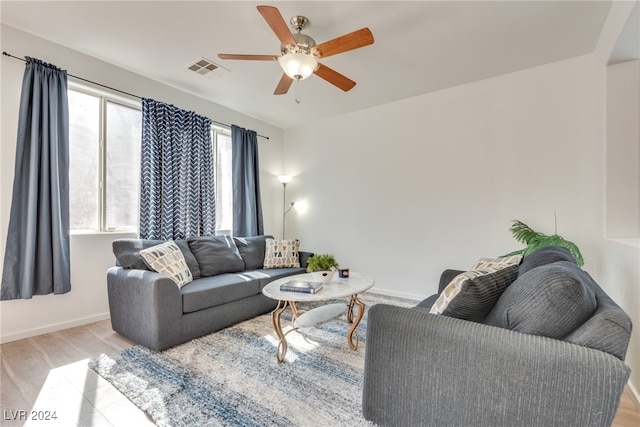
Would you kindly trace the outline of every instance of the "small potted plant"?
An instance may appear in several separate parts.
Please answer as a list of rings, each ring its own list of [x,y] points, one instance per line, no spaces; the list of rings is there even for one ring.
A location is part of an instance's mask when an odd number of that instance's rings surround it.
[[[314,281],[320,281],[326,284],[330,282],[335,272],[339,265],[334,256],[330,254],[315,254],[307,259],[307,272],[312,274]]]

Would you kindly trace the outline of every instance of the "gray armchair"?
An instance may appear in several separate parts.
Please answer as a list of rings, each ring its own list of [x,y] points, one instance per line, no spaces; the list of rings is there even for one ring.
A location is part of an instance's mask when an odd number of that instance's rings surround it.
[[[559,340],[431,313],[423,308],[433,302],[433,297],[419,308],[404,308],[387,305],[373,305],[368,314],[363,397],[363,416],[381,426],[510,426],[581,426],[609,426],[613,420],[630,371],[622,359],[627,349],[631,326],[628,316],[598,287],[598,309],[592,318],[622,319],[621,325],[615,325],[623,342],[611,343],[617,350],[612,353]]]

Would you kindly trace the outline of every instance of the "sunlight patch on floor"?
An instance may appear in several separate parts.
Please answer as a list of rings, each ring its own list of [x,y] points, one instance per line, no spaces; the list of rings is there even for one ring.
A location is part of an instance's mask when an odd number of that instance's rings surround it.
[[[318,347],[321,344],[313,340],[296,330],[293,330],[293,327],[289,326],[282,329],[284,333],[285,333],[288,347],[287,353],[285,357],[286,361],[292,362],[298,359],[300,355],[307,353]],[[274,347],[274,355],[279,344],[279,340],[274,331],[262,337]]]

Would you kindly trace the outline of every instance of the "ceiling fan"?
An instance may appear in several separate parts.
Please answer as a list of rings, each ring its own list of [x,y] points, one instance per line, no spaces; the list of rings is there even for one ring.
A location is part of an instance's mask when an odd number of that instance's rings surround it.
[[[374,40],[371,31],[366,27],[317,45],[311,37],[301,32],[309,20],[303,16],[295,16],[291,18],[290,23],[297,33],[291,32],[277,8],[271,6],[259,5],[258,10],[281,42],[281,55],[218,54],[220,59],[270,61],[278,61],[284,73],[274,92],[275,95],[286,94],[294,80],[303,80],[314,74],[344,91],[348,91],[356,85],[354,81],[323,64],[319,63],[318,59],[327,57],[373,44]]]

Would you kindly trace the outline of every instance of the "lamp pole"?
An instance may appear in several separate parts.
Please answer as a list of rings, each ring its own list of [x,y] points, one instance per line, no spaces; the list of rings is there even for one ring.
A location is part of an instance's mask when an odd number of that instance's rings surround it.
[[[286,212],[287,214],[286,207],[286,189],[287,183],[283,182],[283,207],[282,228],[282,237],[283,241],[285,239],[286,217]]]
[[[293,176],[287,175],[279,175],[278,180],[282,183],[283,187],[283,206],[282,229],[282,239],[285,240],[285,232],[286,226],[285,219],[286,215],[291,208],[291,206],[287,211],[286,206],[286,190],[287,184],[291,182]],[[292,205],[293,207],[293,202]]]

